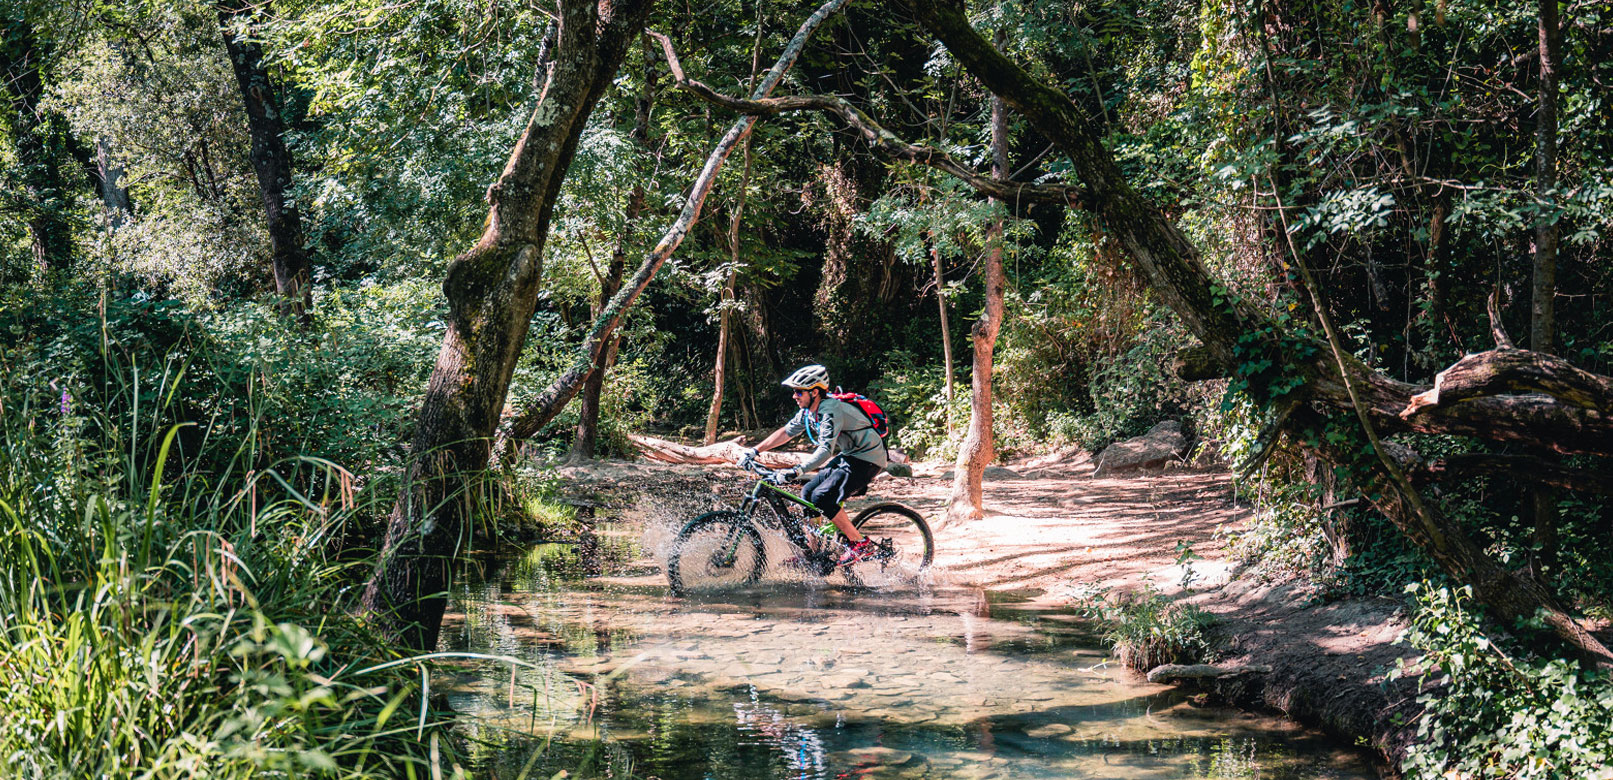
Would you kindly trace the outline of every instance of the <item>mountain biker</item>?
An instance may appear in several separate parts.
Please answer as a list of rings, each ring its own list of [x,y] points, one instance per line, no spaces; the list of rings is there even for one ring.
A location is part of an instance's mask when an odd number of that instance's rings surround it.
[[[790,421],[743,455],[741,466],[748,466],[760,453],[773,449],[806,432],[817,447],[805,464],[782,472],[791,482],[803,472],[823,466],[802,488],[801,496],[830,518],[850,544],[836,564],[842,566],[864,559],[874,552],[873,546],[852,524],[841,503],[848,497],[861,494],[888,462],[884,441],[862,410],[854,404],[828,397],[829,376],[826,367],[814,364],[799,368],[780,383],[790,389],[799,411]]]

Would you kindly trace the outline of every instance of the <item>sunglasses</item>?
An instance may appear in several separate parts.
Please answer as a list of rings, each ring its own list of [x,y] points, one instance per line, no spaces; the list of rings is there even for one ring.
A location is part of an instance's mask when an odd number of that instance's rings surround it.
[[[807,389],[793,389],[792,392],[792,396],[808,395],[811,391]]]

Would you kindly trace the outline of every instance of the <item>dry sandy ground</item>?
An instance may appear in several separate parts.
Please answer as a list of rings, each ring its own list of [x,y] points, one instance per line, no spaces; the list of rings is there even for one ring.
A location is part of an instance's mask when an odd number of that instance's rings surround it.
[[[1365,740],[1396,760],[1414,731],[1414,694],[1409,683],[1386,678],[1396,659],[1411,656],[1409,649],[1393,642],[1405,626],[1397,603],[1387,598],[1323,602],[1305,582],[1269,582],[1241,569],[1230,557],[1228,543],[1250,518],[1250,509],[1234,502],[1230,476],[1223,470],[1175,470],[1097,479],[1085,454],[1030,460],[992,471],[985,485],[987,515],[982,520],[946,525],[937,534],[937,566],[944,577],[993,589],[1016,589],[1042,601],[1067,601],[1095,590],[1132,591],[1149,586],[1217,614],[1221,646],[1216,661],[1229,666],[1272,666],[1270,675],[1221,687],[1219,693],[1245,706],[1272,709],[1351,741]],[[884,478],[874,484],[874,493],[919,506],[931,518],[942,515],[949,493],[951,473],[920,464],[913,479]],[[1183,565],[1178,563],[1184,545],[1197,557]]]
[[[978,521],[940,524],[936,534],[938,574],[951,580],[997,590],[1019,590],[1038,600],[1064,601],[1093,587],[1130,592],[1151,586],[1167,593],[1179,593],[1185,575],[1196,589],[1225,582],[1232,566],[1226,555],[1226,532],[1237,529],[1248,513],[1232,503],[1231,484],[1224,473],[1180,471],[1164,474],[1092,479],[1090,458],[1082,454],[1049,464],[1043,459],[991,469],[985,485],[986,516]],[[934,520],[943,517],[950,488],[951,471],[919,463],[914,478],[881,478],[870,493],[909,503]],[[1183,566],[1177,564],[1185,547],[1199,558]]]
[[[1387,681],[1385,674],[1407,650],[1392,642],[1403,627],[1396,602],[1382,600],[1322,602],[1301,583],[1264,583],[1240,569],[1229,557],[1228,541],[1249,518],[1249,509],[1234,502],[1230,478],[1224,470],[1177,470],[1094,479],[1090,458],[1085,453],[1063,453],[990,469],[985,484],[987,516],[972,522],[940,524],[951,485],[945,466],[915,463],[913,478],[881,476],[850,509],[874,500],[898,500],[918,508],[936,525],[936,577],[943,582],[1008,591],[1045,603],[1066,603],[1097,590],[1132,591],[1150,587],[1196,604],[1218,616],[1222,649],[1216,661],[1229,665],[1266,665],[1273,671],[1250,681],[1221,687],[1217,693],[1244,706],[1275,710],[1351,741],[1368,741],[1392,758],[1399,756],[1415,713],[1406,684]],[[690,511],[690,502],[727,503],[746,482],[742,474],[719,466],[672,466],[615,462],[562,470],[571,488],[580,494],[615,493],[624,485],[636,485],[654,507],[679,507],[681,516]],[[1195,558],[1180,566],[1182,548],[1190,547]]]

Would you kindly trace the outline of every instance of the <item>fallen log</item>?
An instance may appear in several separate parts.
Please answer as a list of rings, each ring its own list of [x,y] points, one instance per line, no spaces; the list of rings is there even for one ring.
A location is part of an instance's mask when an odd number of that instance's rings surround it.
[[[730,440],[702,446],[689,446],[666,440],[639,434],[630,434],[629,439],[644,458],[658,462],[680,464],[711,465],[730,465],[738,462],[747,448],[745,437],[741,436]],[[759,455],[757,462],[770,468],[785,468],[799,465],[805,461],[807,456],[801,453],[771,451]]]
[[[1425,408],[1452,404],[1482,396],[1544,394],[1572,407],[1603,412],[1613,409],[1613,379],[1580,369],[1556,356],[1528,350],[1501,348],[1484,352],[1468,354],[1437,375],[1432,389],[1414,396],[1400,415],[1407,418]]]
[[[1163,684],[1178,684],[1189,681],[1197,682],[1241,675],[1268,674],[1273,670],[1269,665],[1253,665],[1233,667],[1227,667],[1205,664],[1182,665],[1178,664],[1166,664],[1155,667],[1146,674],[1147,682]]]

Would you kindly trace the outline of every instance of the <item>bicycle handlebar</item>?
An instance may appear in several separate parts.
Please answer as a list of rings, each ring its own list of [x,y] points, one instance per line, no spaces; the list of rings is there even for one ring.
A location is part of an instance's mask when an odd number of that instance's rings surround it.
[[[775,470],[761,465],[753,460],[748,462],[741,461],[738,465],[745,470],[755,474],[772,483],[781,485],[789,482],[783,475],[783,470]]]

